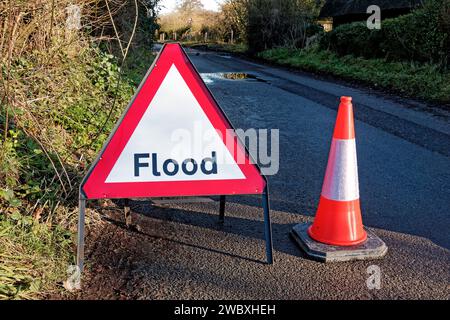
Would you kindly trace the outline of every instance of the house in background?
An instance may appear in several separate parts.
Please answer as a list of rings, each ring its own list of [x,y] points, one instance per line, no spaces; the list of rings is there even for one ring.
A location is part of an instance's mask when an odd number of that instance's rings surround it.
[[[335,27],[344,24],[359,21],[364,21],[369,18],[370,14],[367,13],[367,8],[372,5],[376,5],[380,7],[381,11],[381,19],[392,18],[411,12],[412,10],[421,6],[425,0],[386,0],[382,1],[378,0],[326,0],[321,10],[318,21],[323,27],[326,32],[330,31]]]

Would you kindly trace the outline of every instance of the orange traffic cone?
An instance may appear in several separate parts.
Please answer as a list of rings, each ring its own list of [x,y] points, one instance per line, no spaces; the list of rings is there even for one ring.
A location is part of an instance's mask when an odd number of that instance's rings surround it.
[[[356,149],[355,140],[352,99],[351,97],[342,97],[338,112],[330,153],[321,195],[317,212],[313,225],[308,229],[308,233],[312,239],[327,244],[341,246],[346,246],[355,245],[364,242],[367,238],[367,234],[363,227],[360,208]]]
[[[357,162],[352,102],[352,97],[342,97],[337,116],[326,172],[316,216],[313,224],[299,224],[294,226],[291,233],[294,239],[310,258],[326,262],[382,258],[388,249],[384,242],[371,231],[363,227],[360,206]]]

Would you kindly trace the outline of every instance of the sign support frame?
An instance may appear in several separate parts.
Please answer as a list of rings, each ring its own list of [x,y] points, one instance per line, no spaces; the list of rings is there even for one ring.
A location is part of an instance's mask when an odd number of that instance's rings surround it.
[[[134,102],[137,95],[141,90],[144,84],[144,80],[136,90],[136,94],[130,102],[124,113],[119,119],[98,155],[88,171],[81,184],[79,190],[79,213],[77,231],[77,249],[76,262],[81,276],[84,269],[85,224],[85,219],[87,202],[88,198],[84,193],[82,188],[90,175],[95,165],[102,156],[106,147],[109,143],[113,134],[120,125],[130,107]],[[270,265],[273,264],[273,248],[272,231],[270,213],[270,203],[268,183],[267,178],[262,174],[261,170],[248,151],[248,149],[238,136],[236,137],[244,149],[246,154],[257,169],[265,182],[265,186],[261,196],[264,221],[264,231],[266,258],[266,263]],[[224,224],[225,215],[226,195],[221,195],[219,202],[219,223]],[[208,92],[224,118],[234,128],[231,122],[225,113],[220,107],[216,99],[207,86],[205,86]],[[125,202],[125,217],[127,225],[131,220],[131,211],[129,207],[129,199],[122,198]],[[158,60],[166,45],[165,43],[144,77],[145,80],[152,71]],[[197,69],[188,58],[188,61],[195,72],[199,74]],[[180,46],[187,58],[188,56],[181,44]]]
[[[273,249],[272,230],[270,214],[270,207],[269,190],[267,181],[265,177],[263,176],[266,181],[266,185],[262,194],[262,202],[264,214],[264,226],[265,226],[264,230],[266,246],[266,260],[269,265],[273,264]]]
[[[87,199],[82,191],[80,185],[79,198],[79,212],[77,232],[77,251],[76,262],[80,276],[83,271],[84,267],[84,248],[85,242],[84,244],[85,236],[85,214],[87,202]]]
[[[79,198],[79,210],[77,238],[77,248],[76,263],[79,269],[80,273],[82,273],[84,269],[84,256],[85,234],[85,215],[87,203],[87,199],[80,189]],[[266,246],[266,263],[270,265],[273,264],[273,244],[270,212],[269,191],[267,181],[264,191],[261,195],[264,220],[264,234]],[[225,212],[226,196],[220,196],[219,205],[220,206],[219,213],[219,223],[222,224],[224,223]],[[131,214],[130,207],[125,207],[126,219]],[[130,204],[128,204],[129,199],[122,199],[126,201],[126,206]]]
[[[220,196],[220,201],[219,218],[219,222],[220,224],[224,224],[225,214],[226,197],[227,196],[224,195]]]

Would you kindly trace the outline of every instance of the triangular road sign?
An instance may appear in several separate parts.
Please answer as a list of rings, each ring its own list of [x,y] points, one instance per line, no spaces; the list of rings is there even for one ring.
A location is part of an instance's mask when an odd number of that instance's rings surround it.
[[[114,198],[139,198],[185,196],[249,194],[262,194],[266,185],[266,181],[233,130],[232,126],[206,86],[185,52],[179,44],[166,44],[162,49],[121,119],[105,144],[100,154],[83,181],[80,189],[85,199]]]

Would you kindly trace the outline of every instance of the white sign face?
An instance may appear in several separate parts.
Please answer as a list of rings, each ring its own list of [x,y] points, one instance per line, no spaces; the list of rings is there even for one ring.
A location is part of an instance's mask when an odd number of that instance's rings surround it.
[[[138,182],[187,181],[214,180],[233,180],[246,178],[222,139],[211,123],[174,64],[172,65],[161,85],[107,178],[105,183]],[[198,138],[204,139],[203,143],[198,144]]]

